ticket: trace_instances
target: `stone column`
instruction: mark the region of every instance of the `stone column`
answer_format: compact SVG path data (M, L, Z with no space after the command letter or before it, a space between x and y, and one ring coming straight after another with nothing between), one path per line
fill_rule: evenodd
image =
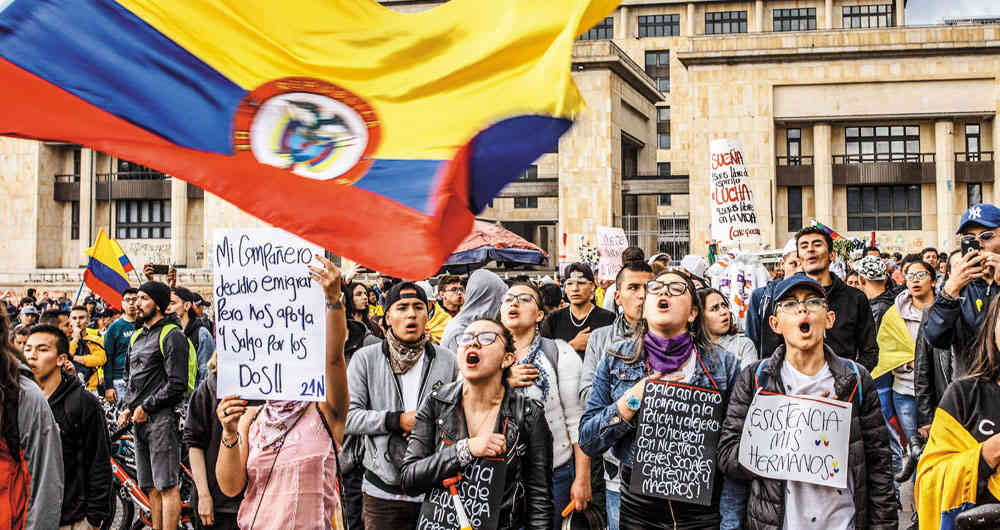
M814 163L814 189L815 217L817 221L832 226L833 222L833 189L832 166L831 137L831 125L827 123L817 123L813 127Z
M937 242L938 248L944 248L957 227L957 220L955 214L956 193L954 180L955 176L954 123L950 120L936 120L935 125L935 156L936 174Z
M630 31L630 15L628 6L620 6L619 12L620 16L620 21L619 25L621 29L621 33L615 36L620 39L631 39L636 37L636 32L634 29Z
M905 26L905 0L895 0L895 21L897 27L901 27Z
M755 0L754 10L755 16L754 25L752 31L760 33L764 31L764 0Z
M94 167L94 150L87 148L81 148L80 194L79 243L81 252L92 246L94 237L92 220L94 208L94 190L96 186ZM78 259L80 264L86 266L89 258L81 253Z
M825 17L824 28L827 30L831 30L833 27L833 0L825 0Z
M695 5L692 1L687 4L686 29L686 36L691 37L695 36Z
M171 231L170 245L171 251L171 264L187 266L187 182L176 178L171 178L171 217L170 221Z

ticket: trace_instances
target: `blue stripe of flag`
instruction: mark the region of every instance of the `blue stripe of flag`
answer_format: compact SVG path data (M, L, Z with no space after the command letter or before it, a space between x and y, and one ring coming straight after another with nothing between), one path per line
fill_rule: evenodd
M123 293L130 286L127 280L110 267L90 256L87 269L99 280L119 293Z

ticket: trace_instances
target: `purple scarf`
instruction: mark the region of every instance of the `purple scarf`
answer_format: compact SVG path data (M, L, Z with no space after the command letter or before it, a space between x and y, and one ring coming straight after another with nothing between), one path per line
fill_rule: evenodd
M677 371L687 361L694 350L694 343L689 333L684 333L678 337L670 338L661 338L647 331L643 338L643 343L647 359L652 370L660 373L667 374Z

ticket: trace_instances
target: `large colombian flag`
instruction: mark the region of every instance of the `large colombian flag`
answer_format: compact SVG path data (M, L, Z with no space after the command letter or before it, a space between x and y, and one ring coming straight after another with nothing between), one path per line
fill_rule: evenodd
M114 308L121 309L123 293L129 286L125 264L131 265L124 253L116 242L108 237L103 228L101 228L93 246L83 252L89 257L87 268L84 273L84 282L90 290L97 294Z
M407 278L431 276L471 228L475 213L540 155L553 149L583 105L569 74L574 39L611 12L620 0L453 0L423 13L403 15L370 0L0 0L0 101L0 134L67 141L86 145L177 176L222 197L254 215L370 267Z

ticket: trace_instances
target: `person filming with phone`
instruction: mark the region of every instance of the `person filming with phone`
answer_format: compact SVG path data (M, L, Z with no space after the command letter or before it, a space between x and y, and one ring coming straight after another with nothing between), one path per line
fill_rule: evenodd
M998 289L997 275L1000 270L1000 237L996 234L1000 223L1000 208L991 204L977 204L970 207L963 215L957 232L961 243L962 258L952 270L949 277L936 297L925 325L926 336L931 345L937 348L946 348L954 346L955 369L953 380L965 376L968 372L971 357L970 348L977 331L981 326L986 312Z

